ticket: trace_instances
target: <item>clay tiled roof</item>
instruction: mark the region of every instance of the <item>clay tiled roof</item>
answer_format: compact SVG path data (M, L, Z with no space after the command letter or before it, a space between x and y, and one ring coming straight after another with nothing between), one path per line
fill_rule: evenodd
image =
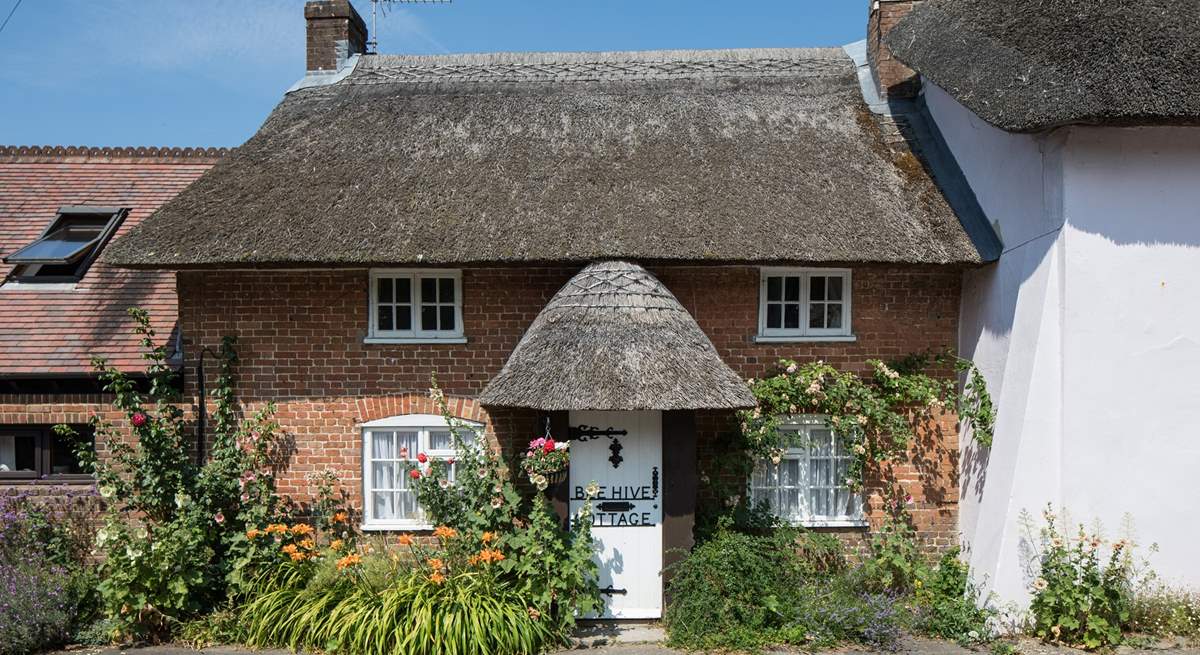
M173 277L170 272L120 270L97 261L77 284L41 286L26 284L0 286L0 378L39 376L74 377L91 372L91 355L101 355L123 370L138 371L144 366L126 309L135 305L149 310L161 343L173 343L177 311ZM79 205L121 207L130 209L117 235L125 233L209 169L225 151L213 149L37 148L0 147L0 258L37 239L63 206ZM14 267L0 262L0 278L7 278Z

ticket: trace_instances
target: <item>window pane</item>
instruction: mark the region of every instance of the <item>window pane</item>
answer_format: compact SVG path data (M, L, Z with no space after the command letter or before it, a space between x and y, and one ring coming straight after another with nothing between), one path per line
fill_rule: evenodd
M453 278L440 278L438 282L439 286L438 299L439 303L451 303L455 301L454 287L455 287Z
M822 301L826 299L826 290L825 283L827 278L823 276L812 276L810 279L810 295L809 299L812 301Z
M396 319L395 324L397 330L407 331L412 329L412 307L400 305L394 307Z
M394 307L390 305L380 305L377 309L377 329L381 331L390 331L394 329Z
M43 238L25 247L8 257L9 261L15 263L56 263L61 264L73 262L82 257L94 246L102 230L104 225L69 225L55 230Z
M14 472L19 471L36 472L36 437L32 435L0 435L0 472Z
M407 278L397 278L395 281L395 302L400 303L411 303L411 280Z
M785 287L785 301L798 302L800 299L800 277L787 277Z
M826 327L834 329L841 328L842 326L842 314L843 306L840 304L829 304L827 307L827 320Z
M436 331L438 328L437 322L438 310L437 306L422 305L421 310L421 329L427 331Z
M387 461L377 461L372 463L372 483L371 488L377 490L389 490L398 488L397 481L397 462Z
M429 446L430 450L450 450L452 447L452 440L450 432L447 430L429 431Z
M826 305L823 303L809 303L809 328L816 328L820 329L825 327L825 309Z
M396 511L395 496L392 492L372 492L373 504L373 516L377 519L386 520L398 518Z
M420 278L421 290L421 303L433 303L437 301L436 287L437 285L437 278L427 277Z
M75 454L75 441L61 436L51 431L50 438L52 443L51 454L51 474L85 474ZM76 428L77 433L82 437L86 434L90 435L90 429ZM89 436L86 441L91 442L91 437Z
M767 305L767 315L766 324L768 328L777 329L782 327L782 306L779 304L771 303Z
M371 455L373 459L397 459L395 433L390 431L370 431L371 445Z
M840 277L828 277L828 294L827 298L830 300L841 300L843 296L843 284L844 278Z
M444 330L455 330L455 307L451 305L449 306L441 306L439 309L440 314L439 325L439 329Z
M383 277L377 279L377 298L379 303L389 303L393 302L393 294L394 284L392 278L381 278Z
M785 304L784 325L785 329L798 329L800 326L800 304Z
M782 282L783 278L779 277L767 277L767 300L772 301L777 301L782 300Z

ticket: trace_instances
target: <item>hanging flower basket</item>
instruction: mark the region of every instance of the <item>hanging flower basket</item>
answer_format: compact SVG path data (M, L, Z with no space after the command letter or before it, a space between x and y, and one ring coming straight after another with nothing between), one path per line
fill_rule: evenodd
M543 490L552 485L560 483L566 479L569 465L569 442L555 442L553 438L545 437L531 441L527 450L522 457L522 466L531 481L539 490Z

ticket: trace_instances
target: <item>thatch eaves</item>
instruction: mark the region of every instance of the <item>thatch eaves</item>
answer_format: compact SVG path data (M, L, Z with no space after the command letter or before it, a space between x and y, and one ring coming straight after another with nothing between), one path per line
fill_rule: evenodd
M747 384L719 358L718 352L688 312L658 279L637 264L616 261L590 264L568 282L546 305L522 338L504 366L479 397L482 405L532 408L546 411L569 410L667 410L748 408L756 404Z
M1125 126L1200 124L1200 37L1200 4L1194 0L1127 0L1111 1L1045 0L927 0L891 30L885 41L895 56L947 92L986 121L1011 132L1036 132L1072 124Z
M840 49L567 53L362 57L351 75L332 85L296 90L284 99L253 138L126 238L111 245L105 256L111 263L136 268L504 264L535 261L584 263L604 259L706 262L894 262L972 264L982 259L934 182L905 145L890 147L862 101L854 65Z

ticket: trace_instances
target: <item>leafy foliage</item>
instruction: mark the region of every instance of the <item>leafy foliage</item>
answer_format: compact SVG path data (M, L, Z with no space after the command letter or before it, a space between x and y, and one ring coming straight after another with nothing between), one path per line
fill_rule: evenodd
M954 640L966 645L985 640L988 636L987 622L995 612L980 604L979 593L971 583L967 566L959 559L960 553L959 548L953 548L945 553L935 567L923 573L916 583L917 610L914 625L918 631L930 636Z
M1033 583L1034 597L1031 605L1035 634L1043 640L1094 649L1119 644L1122 639L1122 629L1130 619L1130 558L1125 540L1114 543L1106 562L1101 556L1103 541L1098 534L1088 534L1081 525L1074 540L1061 533L1056 523L1057 517L1048 506L1043 514L1046 524L1041 530L1042 552L1040 558L1040 575Z
M234 340L224 339L220 353L221 367L214 395L216 402L213 449L204 464L195 463L189 455L193 448L184 422L175 372L168 363L165 346L157 346L146 311L130 309L148 364L149 393L143 396L126 375L98 358L93 362L106 391L114 395L113 407L125 415L126 428L97 416L91 421L98 442L105 441L110 456L98 461L91 443L79 443L79 459L97 476L99 493L108 502L104 525L97 533L96 546L101 555L99 592L102 610L112 626L111 639L164 638L181 619L191 617L223 601L233 553L247 521L273 512L276 500L270 462L279 439L269 407L239 426L234 419ZM57 426L60 433L70 435L70 427Z

